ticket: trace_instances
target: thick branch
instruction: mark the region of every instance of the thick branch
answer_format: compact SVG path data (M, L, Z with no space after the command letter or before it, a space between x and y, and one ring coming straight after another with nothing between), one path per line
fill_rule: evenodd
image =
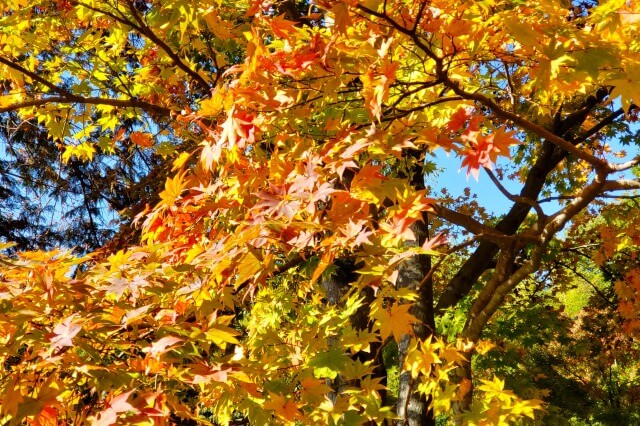
M497 270L489 284L485 286L472 306L462 335L474 341L478 339L485 325L503 302L505 297L512 289L540 267L543 256L546 252L549 243L560 230L578 213L582 210L600 194L605 184L605 173L600 173L573 201L555 214L543 229L541 235L541 243L534 248L528 261L512 274L504 279L502 270ZM505 249L501 254L500 259L512 259L515 255L511 249Z
M613 171L623 171L628 170L637 165L640 164L640 156L638 156L633 159L624 163L616 164L610 164L610 170Z
M630 190L635 190L640 189L640 179L621 179L617 180L608 180L604 183L603 187L603 191L607 191Z
M531 199L524 197L514 195L509 192L502 184L499 180L489 168L485 166L483 168L494 184L498 188L501 193L511 201L515 203L519 203L528 204L534 208L541 219L543 219L546 217L544 213L539 204L535 201Z
M640 179L622 179L618 180L607 180L602 187L602 193L595 196L598 198L623 198L634 199L640 197L640 195L615 195L603 194L604 192L630 190L640 190ZM560 200L572 200L578 197L574 195L562 195L556 196L549 197L539 200L539 203L543 203Z
M147 112L166 116L170 116L173 111L167 108L152 104L136 99L130 99L92 98L87 98L71 94L67 96L50 97L25 101L8 106L0 108L0 113L12 111L35 106L40 106L53 103L62 104L69 104L74 103L96 105L106 105L124 108L138 108Z
M492 227L479 222L467 215L447 208L441 205L433 205L433 210L435 215L451 223L462 227L473 234L481 236L484 239L499 244L507 243L512 241L513 237L505 234Z
M624 114L624 110L621 108L612 113L588 130L582 135L576 139L576 142L582 142L586 140L600 131L608 125L614 123L615 119Z
M499 247L491 242L483 241L451 280L438 300L436 311L441 312L445 309L455 304L470 291L473 285L485 270L490 267L496 254L498 253ZM524 185L519 195L522 199L536 200L545 184L547 177L567 155L567 151L562 150L549 141L545 140L540 149L536 161L529 171ZM595 96L589 96L577 110L580 114L573 113L554 123L553 132L562 136L584 122L590 111L608 95L608 91L602 90L597 92ZM526 218L531 208L531 204L520 202L515 203L506 215L494 228L508 235L515 233Z
M34 72L33 72L10 60L0 56L0 63L4 64L9 67L15 70L37 82L43 85L53 92L66 97L75 96L71 92L63 88L61 88L43 78Z

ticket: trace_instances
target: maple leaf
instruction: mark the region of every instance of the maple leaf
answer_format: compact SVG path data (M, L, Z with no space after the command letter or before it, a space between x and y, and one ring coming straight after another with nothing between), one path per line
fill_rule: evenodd
M383 340L392 335L398 343L404 335L413 333L413 329L412 325L417 322L416 318L408 312L412 305L408 304L396 304L398 303L392 305L389 310L383 309L378 309L373 316L376 320L376 324L380 329L380 334Z
M461 168L467 166L467 175L472 174L477 181L480 167L492 168L492 163L496 162L498 154L504 156L509 156L509 146L519 143L513 136L513 132L505 133L502 129L488 135L482 135L477 132L467 131L462 139L470 144L470 148L462 153L463 159Z
M223 383L227 383L229 373L233 371L232 367L218 368L210 368L209 366L201 364L193 366L191 370L194 374L193 379L189 380L189 382L195 384L206 383L210 383L211 381L215 381Z
M372 235L373 235L373 231L369 231L365 228L366 222L363 220L358 221L357 223L350 220L348 221L346 228L340 228L341 233L345 236L346 240L350 242L353 246L357 246L361 244L371 244L370 240L367 238Z
M62 156L62 161L67 164L73 157L77 157L79 160L84 161L89 160L89 161L93 160L94 155L96 152L96 147L91 143L85 142L75 146L71 145L67 145L64 152Z
M77 321L78 314L72 314L54 327L53 332L54 336L49 339L52 349L56 350L65 347L73 347L74 345L72 340L82 329L82 325Z
M285 15L282 14L278 16L269 20L268 21L270 27L274 34L275 35L280 38L289 38L291 35L296 33L295 22L285 19Z
M327 386L324 380L318 379L311 377L307 377L301 381L300 385L302 389L301 392L302 398L310 404L316 405L322 403L326 397L332 390L329 386Z
M438 354L439 345L432 343L432 338L431 336L425 341L413 345L408 352L405 362L405 369L411 372L412 377L416 378L418 375L422 374L426 376L430 375L434 365L441 362L440 358Z
M288 424L294 424L296 420L302 419L302 414L293 400L285 398L285 396L281 394L275 394L269 391L269 398L263 405L264 409L273 410L276 416Z
M238 263L237 270L237 274L236 287L241 285L257 276L264 268L262 261L255 256L255 254L250 251L244 255Z
M450 131L456 132L462 129L467 121L471 115L471 110L468 108L459 108L449 119L446 129Z
M640 293L640 268L633 268L627 272L625 276L625 280L629 285L630 288L639 293Z
M378 165L365 165L352 180L350 190L353 195L354 193L354 198L362 199L364 201L369 201L378 202L380 201L376 193L382 186L382 181L386 180L386 178L381 172L382 166Z
M144 317L144 315L153 307L150 305L146 305L126 312L123 316L121 320L121 324L126 327L133 323L134 323Z
M222 348L226 348L226 343L237 344L240 342L236 338L241 334L231 328L221 325L215 325L205 332L207 339L213 341L214 343Z
M27 419L27 424L30 426L57 426L60 424L58 420L60 414L58 409L53 406L49 405L45 406L35 418L35 420Z
M111 284L105 287L105 291L112 293L117 297L115 298L120 298L125 291L129 290L134 301L137 299L140 294L140 289L150 286L146 279L142 278L140 275L136 275L133 279L117 278L111 278L107 281Z
M348 357L344 353L344 352L338 349L329 349L331 350L324 351L314 354L313 358L308 363L310 367L313 367L315 375L319 377L327 377L331 379L335 379L347 361Z
M422 244L422 249L428 252L441 245L446 244L448 238L446 232L440 232L431 239L426 239L423 245Z
M379 224L379 227L393 237L392 241L398 241L402 240L409 241L415 241L416 239L415 233L411 230L410 226L416 221L416 219L404 217L400 215L392 215L391 220Z
M143 352L147 353L152 357L158 358L161 355L171 350L171 347L185 340L174 336L166 336L152 343L152 345L146 348L142 349Z
M149 133L137 132L133 132L130 136L131 141L136 145L141 147L144 148L150 147L153 145L153 141L150 134Z
M634 294L634 293L633 289L629 286L627 282L625 281L619 280L621 281L616 281L614 285L614 289L619 298L624 300L625 299L629 299L633 298Z
M184 188L185 184L185 174L178 174L171 178L167 178L165 185L165 189L160 194L162 201L165 205L170 205L174 203L178 197L180 197Z
M370 68L367 73L361 76L363 87L362 93L366 100L371 116L379 121L382 113L382 104L388 98L390 84L395 80L395 75L397 68L397 63L391 63L386 60L381 70L381 74L377 74L373 68Z
M611 96L614 98L620 98L623 107L625 111L630 111L631 105L635 102L636 104L640 102L640 91L638 87L640 80L640 65L634 63L625 68L625 72L621 72L617 77L606 82L606 83L614 87Z
M636 319L638 315L638 311L636 307L633 302L627 301L620 301L618 305L618 311L622 317L628 320L632 320Z
M331 9L333 16L333 23L335 27L337 32L342 33L346 33L352 21L351 20L349 13L348 5L345 3L336 3Z
M138 413L137 409L126 401L133 392L133 390L130 391L123 393L114 398L106 404L108 405L106 409L97 414L96 419L92 424L99 426L109 426L114 425L117 421L119 413L129 412Z
M241 148L245 147L245 143L252 143L255 141L256 127L253 123L254 117L252 114L233 108L229 113L227 119L221 126L222 131L220 135L220 139L218 143L222 144L226 142L231 147L237 145Z

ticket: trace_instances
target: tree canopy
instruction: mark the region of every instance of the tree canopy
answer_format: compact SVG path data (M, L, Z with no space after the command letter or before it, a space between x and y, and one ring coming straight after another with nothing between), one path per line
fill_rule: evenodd
M529 419L617 424L639 418L640 266L638 262L638 102L640 93L640 5L637 1L483 0L471 2L408 0L144 1L134 0L0 0L0 116L3 122L0 182L2 254L0 258L0 416L6 424L362 424L502 424ZM441 179L441 170L454 162L468 175L470 188L460 191ZM477 197L493 190L505 209L484 205Z

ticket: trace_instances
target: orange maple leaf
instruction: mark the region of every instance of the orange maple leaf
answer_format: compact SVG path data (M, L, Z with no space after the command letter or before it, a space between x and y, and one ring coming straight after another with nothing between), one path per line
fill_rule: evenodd
M490 169L497 160L498 155L509 157L509 146L519 143L514 137L512 132L505 132L501 129L485 136L478 132L467 130L462 138L465 142L469 143L470 147L462 153L463 157L462 167L467 167L467 175L472 174L477 181L479 172L480 167L486 167Z
M246 112L233 109L229 112L227 120L220 126L222 130L219 143L222 144L226 142L231 147L237 144L240 148L244 148L246 142L251 143L255 142L256 126L253 124L254 116Z
M351 19L349 15L348 5L344 3L337 3L330 9L334 16L334 22L335 28L338 33L346 34L348 26L351 26Z
M447 130L455 132L463 128L464 125L470 116L470 112L468 108L459 108L449 119L447 126Z
M296 33L295 22L285 19L285 15L282 14L274 18L269 21L269 24L274 34L275 35L280 38L289 38L290 35Z
M133 132L130 136L131 141L136 145L144 148L153 146L153 141L150 134L141 132Z
M63 423L58 421L59 411L58 409L50 405L44 407L38 415L33 420L28 418L26 419L28 426L57 426Z
M376 320L376 324L380 327L380 333L383 340L384 340L392 334L398 343L404 334L411 334L413 330L412 325L417 321L415 317L409 313L410 304L394 304L389 311L384 309L380 309L373 315Z
M638 315L638 311L636 307L632 302L628 301L621 301L618 306L618 310L620 314L623 318L628 320L632 320L636 319Z
M301 419L302 416L294 401L290 399L287 400L282 394L276 394L269 392L269 400L264 403L264 408L274 411L276 416L288 423L294 423L296 419Z

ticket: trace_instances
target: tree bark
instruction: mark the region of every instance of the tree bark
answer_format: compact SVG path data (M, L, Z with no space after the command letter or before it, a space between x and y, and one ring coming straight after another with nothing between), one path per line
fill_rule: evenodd
M431 277L423 282L424 278L431 268L431 257L424 255L417 255L408 259L399 270L397 283L398 287L406 287L416 290L419 296L410 311L419 321L414 326L415 337L420 340L424 340L435 333L435 324L433 304L433 283ZM435 418L433 410L429 409L430 397L418 393L410 371L401 372L399 383L399 388L397 406L397 414L400 419L398 425L425 426L435 425ZM423 213L423 221L415 223L412 228L418 239L410 245L422 245L428 238L427 215ZM398 344L399 362L401 369L403 365L411 339L410 335L405 335Z
M357 268L352 259L339 259L334 260L335 273L322 279L321 284L325 291L326 298L329 305L338 305L343 297L349 291L349 286L357 280L358 276L356 272ZM374 367L372 376L379 379L382 386L387 386L387 373L382 356L382 342L371 343L368 353L361 350L351 357L363 363L372 361ZM364 299L363 304L350 318L351 325L358 331L370 330L371 325L370 314L370 306L375 297L373 288L367 287L361 290L361 295ZM327 384L334 390L329 394L329 398L335 403L338 394L347 384L340 375L335 380L327 380ZM386 391L379 391L380 397L383 405L387 397ZM334 342L330 340L330 347Z

